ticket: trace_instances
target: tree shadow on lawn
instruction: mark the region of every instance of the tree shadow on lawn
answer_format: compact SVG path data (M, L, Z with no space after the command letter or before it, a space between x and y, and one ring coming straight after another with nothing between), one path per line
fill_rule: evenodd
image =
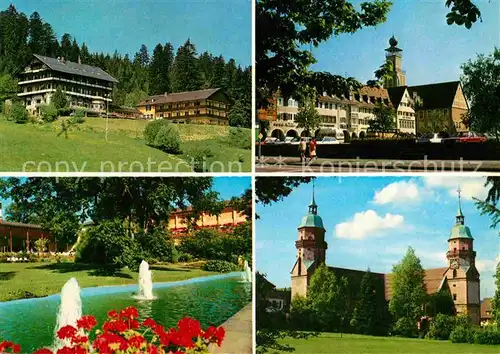
M132 279L132 275L122 272L121 269L113 266L95 265L90 264L74 263L53 263L31 267L29 269L49 270L63 274L66 273L86 271L89 276L93 276L114 277Z
M6 281L11 279L15 276L17 272L15 271L10 271L6 272L0 272L0 281Z
M169 272L191 272L192 270L192 269L181 267L172 268L167 266L153 265L151 265L150 268L151 270Z

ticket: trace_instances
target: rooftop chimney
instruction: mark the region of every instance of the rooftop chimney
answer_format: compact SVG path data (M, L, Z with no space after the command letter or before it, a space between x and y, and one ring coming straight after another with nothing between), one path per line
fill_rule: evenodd
M165 92L164 95L165 97L168 96L168 92Z
M63 55L61 58L61 62L64 63L65 62L65 58Z
M79 54L78 56L78 64L83 64L81 62L81 58Z

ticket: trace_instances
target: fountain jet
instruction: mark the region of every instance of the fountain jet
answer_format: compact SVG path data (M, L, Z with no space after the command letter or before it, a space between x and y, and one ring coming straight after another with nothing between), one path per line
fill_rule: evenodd
M242 273L242 281L250 283L252 280L252 273L247 261L245 259L244 264L244 270Z
M146 261L142 260L139 268L138 289L138 294L134 297L139 300L151 300L155 299L152 290L153 283L152 282L152 275L150 270L149 265Z
M57 331L64 326L69 325L76 327L77 320L82 317L82 304L80 294L80 288L76 279L72 277L63 285L61 292L61 303L59 308L55 330L55 344L56 348L60 348L68 344L65 340L60 340L57 336Z

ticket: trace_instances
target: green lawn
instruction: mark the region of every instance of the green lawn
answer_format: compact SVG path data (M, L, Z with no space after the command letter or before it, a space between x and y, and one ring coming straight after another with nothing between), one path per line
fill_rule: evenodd
M117 271L97 269L93 266L74 263L0 263L0 301L7 301L21 298L46 296L60 292L61 288L69 278L74 277L78 280L80 287L91 287L109 285L137 284L137 273L126 270ZM154 282L163 282L176 281L214 274L197 268L196 264L178 264L174 265L151 266Z
M377 337L347 334L342 335L335 333L323 333L316 337L312 337L308 339L292 339L288 338L280 342L283 344L289 344L295 348L294 353L340 353L344 354L353 353L374 354L397 353L412 354L416 353L437 354L441 354L496 353L500 353L500 346L486 345L456 344L446 341L401 338L391 337Z
M26 124L22 125L7 121L4 117L0 116L0 171L85 172L191 172L188 156L190 150L200 148L211 148L213 155L208 162L221 161L212 165L211 172L249 172L251 168L251 150L235 148L223 142L228 132L228 127L203 125L178 125L182 141L181 147L183 155L171 155L145 145L142 133L147 122L123 119L109 119L108 140L105 140L106 119L100 118L87 118L85 123L71 127L67 138L63 135L57 136L61 129L60 121L50 124Z

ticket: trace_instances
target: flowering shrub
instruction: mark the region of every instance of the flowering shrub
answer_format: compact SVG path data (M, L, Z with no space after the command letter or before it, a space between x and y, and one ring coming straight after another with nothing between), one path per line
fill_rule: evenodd
M225 336L225 328L212 326L203 331L200 321L187 317L180 320L176 328L166 329L150 317L141 323L138 319L138 310L133 307L128 307L118 312L113 310L109 312L107 321L102 325L102 329L95 330L95 340L91 341L89 338L92 331L97 325L95 317L88 315L78 319L76 327L68 325L59 329L56 336L67 344L63 348L56 350L45 348L37 350L33 354L77 354L98 353L107 354L116 353L139 354L176 354L207 353L209 344L214 343L220 346ZM0 344L0 353L9 353L8 349L13 353L18 353L22 350L18 345L5 341Z

